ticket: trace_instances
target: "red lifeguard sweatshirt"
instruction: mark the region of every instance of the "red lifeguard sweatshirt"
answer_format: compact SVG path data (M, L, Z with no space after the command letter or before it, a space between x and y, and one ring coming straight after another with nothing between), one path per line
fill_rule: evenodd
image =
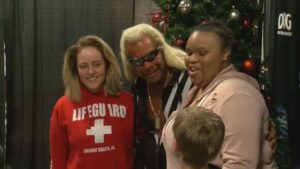
M50 129L50 144L51 166L52 169L132 169L133 161L132 162L133 130L133 120L134 104L132 95L127 92L123 92L119 97L105 96L103 92L97 94L93 94L84 89L81 89L82 94L81 103L71 102L67 96L61 97L54 106L51 116Z

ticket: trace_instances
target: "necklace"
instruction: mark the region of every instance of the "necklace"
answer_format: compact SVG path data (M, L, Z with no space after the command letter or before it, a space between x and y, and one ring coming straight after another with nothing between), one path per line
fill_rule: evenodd
M155 129L160 130L161 128L161 120L162 104L162 99L158 108L158 111L155 111L155 110L152 100L150 93L150 87L148 81L147 83L147 88L149 104L150 108L154 115L154 125ZM164 88L169 82L169 81L172 76L168 70L166 73L166 74L164 82L162 87Z
M153 112L154 116L154 125L155 129L159 130L161 127L161 117L160 119L161 111L161 102L158 108L160 109L157 111L155 111L155 109L153 105L152 100L150 93L149 85L147 82L147 86L148 98L150 107L152 112Z

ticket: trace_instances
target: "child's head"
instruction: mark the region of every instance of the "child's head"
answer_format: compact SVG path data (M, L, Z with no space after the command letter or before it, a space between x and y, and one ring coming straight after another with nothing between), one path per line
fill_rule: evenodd
M222 145L224 137L225 128L224 124L219 116L210 110L200 107L192 106L184 109L179 112L175 119L173 126L173 131L176 145L176 149L180 155L181 160L182 160L187 164L192 166L199 167L204 166L217 155Z

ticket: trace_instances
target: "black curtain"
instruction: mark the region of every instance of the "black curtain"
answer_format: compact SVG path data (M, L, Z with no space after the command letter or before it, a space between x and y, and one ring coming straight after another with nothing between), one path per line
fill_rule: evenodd
M38 0L11 0L8 9L9 15L7 23L5 26L4 39L6 44L7 62L7 135L6 168L19 169L45 169L49 168L49 144L48 140L50 113L55 102L59 97L63 95L63 85L61 76L63 57L64 51L82 35L91 34L97 35L103 38L114 50L119 57L119 41L122 30L133 24L133 4L132 0Z
M283 116L286 111L287 117L288 129L286 134L288 137L292 158L293 168L300 167L300 129L300 109L299 105L300 97L300 58L299 54L300 34L300 2L297 0L278 0L274 1L271 1L271 7L274 12L271 16L272 24L271 30L272 34L270 38L271 45L269 46L270 54L273 58L272 73L272 79L274 100L278 110L279 116ZM285 133L285 129L280 127L279 134Z
M1 20L2 18L0 17L0 167L1 169L4 168L4 156L5 138L5 92L4 85L5 87L4 68L4 50L3 45L4 47L3 34L3 20ZM1 6L1 2L0 4ZM1 13L0 15L1 17Z
M5 78L4 73L5 75L4 68L4 43L4 25L6 17L5 13L5 4L4 0L0 0L0 167L1 169L4 168L4 164L5 158L4 154L5 148Z

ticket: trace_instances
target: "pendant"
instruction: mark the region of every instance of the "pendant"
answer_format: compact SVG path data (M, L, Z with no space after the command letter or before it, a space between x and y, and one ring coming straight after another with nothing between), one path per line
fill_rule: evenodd
M154 122L155 128L156 129L160 129L161 125L160 124L160 117L159 116L155 116Z

